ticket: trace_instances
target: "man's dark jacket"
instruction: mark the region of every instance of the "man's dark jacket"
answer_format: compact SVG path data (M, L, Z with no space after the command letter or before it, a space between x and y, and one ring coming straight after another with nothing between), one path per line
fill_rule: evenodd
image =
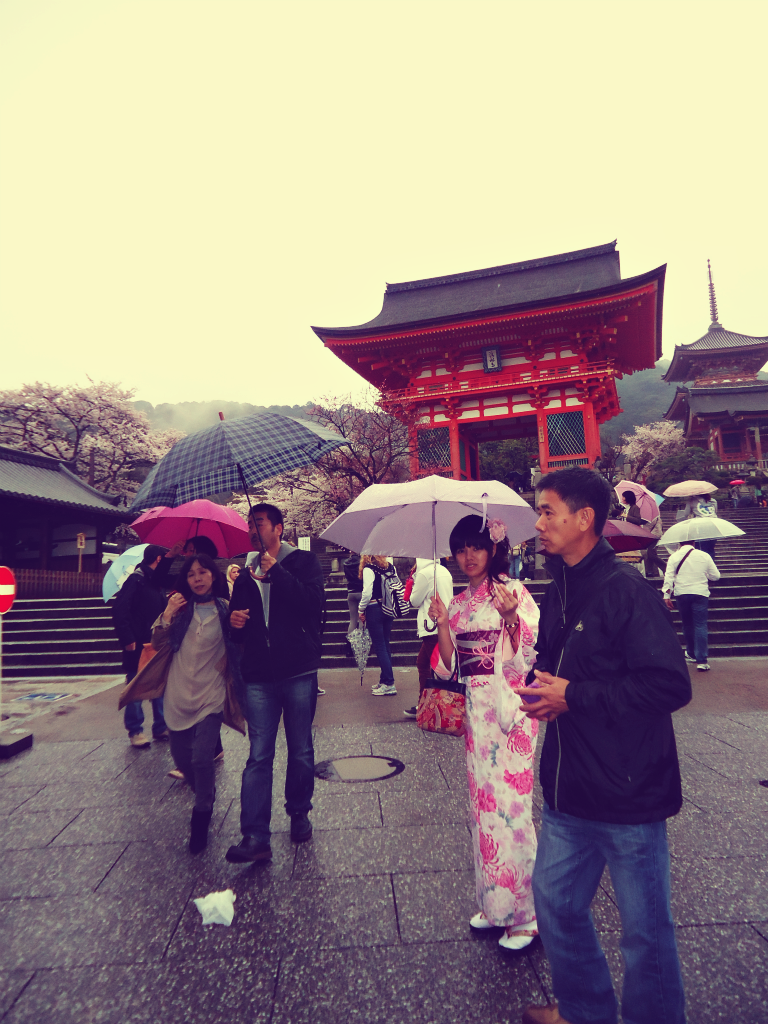
M536 669L570 680L565 694L569 709L547 726L539 771L544 795L550 808L584 819L625 824L656 822L678 813L682 802L680 776L671 713L691 701L691 685L682 649L659 593L631 566L619 560L603 537L588 556L571 568L557 555L545 563L553 578L542 600Z
M268 632L265 626L263 608L259 587L248 570L242 571L235 580L229 612L245 609L249 610L249 618L242 630L231 630L232 639L243 644L241 668L245 683L277 681L318 670L321 661L324 590L323 572L318 557L310 552L296 549L276 564L266 574L270 588Z
M114 626L123 649L133 643L137 643L137 649L151 640L152 624L163 611L166 605L166 600L162 585L164 574L140 565L126 580L116 596L112 614Z

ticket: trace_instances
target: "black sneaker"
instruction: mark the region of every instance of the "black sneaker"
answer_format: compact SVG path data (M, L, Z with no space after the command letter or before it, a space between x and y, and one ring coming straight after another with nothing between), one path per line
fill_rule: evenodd
M416 705L408 709L404 709L404 715L409 718L413 719L417 717L417 710Z
M251 836L245 836L240 844L230 847L225 855L228 862L233 863L240 863L271 860L271 848L269 842L262 842Z
M312 837L312 825L306 813L300 813L291 815L291 826L290 831L291 839L295 842L304 842L308 840Z

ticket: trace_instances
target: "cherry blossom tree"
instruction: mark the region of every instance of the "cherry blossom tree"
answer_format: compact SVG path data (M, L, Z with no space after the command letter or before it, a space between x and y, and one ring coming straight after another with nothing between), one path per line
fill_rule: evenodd
M67 462L76 474L99 490L127 497L137 492L144 471L158 462L184 434L174 430L152 431L146 416L133 408L130 403L135 391L121 389L117 383L92 382L86 387L53 385L39 382L0 392L0 443Z
M631 479L635 481L645 479L655 466L665 460L682 452L685 446L683 429L668 421L658 421L652 423L636 426L633 433L622 435L620 449L626 461L632 465Z
M338 433L347 440L348 444L327 454L317 464L282 475L249 490L252 503L267 501L279 507L284 514L286 533L293 531L298 535L318 535L368 486L375 483L399 482L409 477L409 448L408 425L377 406L378 392L371 392L363 404L357 404L349 397L323 399L308 409L308 417ZM246 516L248 505L244 495L235 495L229 504Z

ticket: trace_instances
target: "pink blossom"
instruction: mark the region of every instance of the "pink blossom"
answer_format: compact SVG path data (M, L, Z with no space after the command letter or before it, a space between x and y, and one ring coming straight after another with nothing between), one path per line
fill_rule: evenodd
M498 844L493 840L492 836L483 832L482 830L478 829L478 839L481 856L484 864L492 864L496 863L498 855Z
M515 788L518 793L525 795L533 791L533 772L530 768L510 776L508 780L506 776L510 773L505 773L505 781Z
M491 519L487 521L487 525L491 541L496 544L500 543L506 536L506 526L500 519Z
M473 735L468 731L465 736L465 747L468 752L474 752L475 748Z
M507 745L509 750L514 753L523 756L530 755L533 749L531 741L528 735L520 727L511 732L508 737Z
M477 796L478 805L480 810L491 812L495 811L497 807L497 803L493 794L483 789L478 791Z
M524 805L518 801L514 801L510 804L509 811L509 817L513 818L513 819L521 817L525 811Z
M522 894L521 882L519 873L513 865L504 865L496 874L495 881L498 886L505 888L517 895Z
M484 715L484 720L488 723L493 725L496 721L496 712L492 709L487 709Z
M526 833L524 829L514 829L512 838L514 843L518 845L522 845L526 839Z

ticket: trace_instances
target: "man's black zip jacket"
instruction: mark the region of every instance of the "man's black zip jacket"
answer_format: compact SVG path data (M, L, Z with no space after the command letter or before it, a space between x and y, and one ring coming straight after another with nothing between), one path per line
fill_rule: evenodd
M569 710L547 725L539 775L548 807L584 819L623 824L658 822L679 812L682 801L680 775L671 713L690 702L692 693L687 666L669 613L657 591L631 566L620 561L603 537L587 556L571 568L557 555L545 563L553 578L542 601L535 669L570 680L565 694Z
M267 575L270 587L269 606L269 629L265 628L263 607L259 588L248 570L241 571L234 584L229 612L248 608L249 618L243 630L231 630L232 640L243 645L241 668L244 683L276 681L315 671L320 666L322 642L321 628L324 603L324 579L321 565L316 555L297 548L272 567Z

